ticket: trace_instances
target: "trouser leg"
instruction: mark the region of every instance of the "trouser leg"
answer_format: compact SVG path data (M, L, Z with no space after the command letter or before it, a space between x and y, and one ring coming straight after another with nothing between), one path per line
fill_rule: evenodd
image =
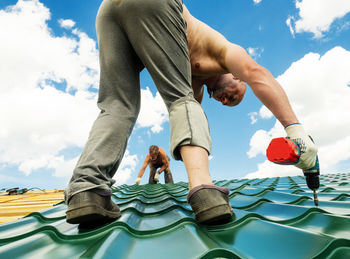
M155 173L156 175L157 167L155 167L152 165L150 165L149 168L150 168L149 183L150 184L157 184L157 183L154 179Z
M169 167L168 168L164 170L164 179L165 183L174 183L171 171Z
M124 28L135 50L152 77L169 111L169 116L171 132L171 154L177 160L182 159L178 149L182 145L194 145L202 147L210 153L211 147L211 142L208 124L206 117L199 103L194 99L191 84L191 71L189 59L186 32L186 24L182 14L182 1L178 0L125 0L120 2L119 9L120 7Z
M140 107L140 97L139 74L143 66L133 49L127 37L117 21L110 1L104 1L101 6L97 18L97 33L99 46L100 68L100 83L98 105L101 111L92 128L87 142L79 160L75 168L70 182L65 192L66 201L76 193L91 189L110 190L110 188L115 181L112 178L118 167L124 154L128 139L135 123Z

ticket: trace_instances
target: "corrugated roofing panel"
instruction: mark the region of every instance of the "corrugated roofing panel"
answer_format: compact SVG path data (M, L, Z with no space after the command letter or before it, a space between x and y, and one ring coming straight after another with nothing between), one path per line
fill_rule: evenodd
M315 208L312 198L312 193L306 186L303 177L290 177L247 180L216 181L216 185L230 187L230 201L235 213L233 221L224 225L210 227L197 224L190 207L185 200L188 192L186 183L131 186L123 185L113 189L113 200L121 207L122 217L114 222L101 228L90 230L79 229L77 225L68 224L65 220L66 205L62 203L40 212L36 212L16 221L0 225L0 256L6 258L74 258L79 257L92 258L232 258L350 258L350 174L321 175L322 185L319 190L319 206Z
M9 195L6 193L0 193L0 223L3 223L15 220L22 217L27 215L32 212L42 210L51 207L59 202L63 200L63 190L45 190L41 191L29 191L23 194L19 195Z

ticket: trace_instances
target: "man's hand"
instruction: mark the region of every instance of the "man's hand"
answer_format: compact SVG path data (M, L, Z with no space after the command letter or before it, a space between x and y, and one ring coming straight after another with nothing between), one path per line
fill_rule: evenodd
M139 177L135 180L135 184L139 185L141 180L141 178Z
M285 129L289 138L299 146L300 150L300 157L298 162L295 166L303 170L307 170L311 168L315 165L316 162L317 148L316 146L311 139L305 132L303 128L300 123L296 123L294 124L288 125Z
M156 172L155 177L154 175L154 179L157 183L159 180L159 172L160 171Z

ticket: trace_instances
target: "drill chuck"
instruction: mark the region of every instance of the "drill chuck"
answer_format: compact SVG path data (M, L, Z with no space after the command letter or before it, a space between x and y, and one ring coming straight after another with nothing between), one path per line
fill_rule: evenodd
M320 185L319 176L319 172L313 172L311 173L305 170L304 172L303 170L304 175L306 179L307 187L308 185L309 189L314 190L318 189Z
M303 170L303 173L306 179L307 186L312 190L314 190L318 189L320 184L319 179L320 170L319 169L319 164L318 155L316 158L315 166L307 170Z
M314 203L317 207L319 203L316 191L319 187L320 185L319 176L320 172L319 168L319 164L318 155L316 158L315 166L307 170L303 170L304 175L306 179L307 187L313 191L314 201Z

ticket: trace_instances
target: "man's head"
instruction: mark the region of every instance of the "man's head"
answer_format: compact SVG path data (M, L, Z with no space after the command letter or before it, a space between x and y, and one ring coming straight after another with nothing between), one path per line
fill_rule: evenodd
M207 85L207 89L209 96L220 102L224 105L229 106L235 106L239 104L242 100L245 94L246 90L246 83L241 81L237 78L236 78L231 74L223 74L208 81Z
M149 149L150 159L153 161L157 159L159 152L159 147L155 145L151 145Z

